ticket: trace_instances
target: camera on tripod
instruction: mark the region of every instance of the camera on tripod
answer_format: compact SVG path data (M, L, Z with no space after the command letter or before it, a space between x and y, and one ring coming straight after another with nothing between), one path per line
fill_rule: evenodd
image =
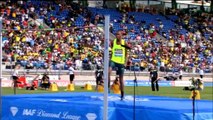
M203 88L203 81L202 80L198 78L199 79L195 79L193 76L191 79L188 80L191 81L191 86L187 87L185 87L182 89L188 91L199 90L199 91L203 90L204 86Z

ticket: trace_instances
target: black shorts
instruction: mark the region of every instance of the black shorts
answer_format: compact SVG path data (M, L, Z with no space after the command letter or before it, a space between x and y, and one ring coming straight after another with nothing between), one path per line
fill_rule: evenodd
M50 87L50 83L42 83L42 88L49 88Z
M70 81L73 81L74 79L74 74L70 74Z
M100 84L103 79L101 78L103 77L97 77L96 80L96 85Z
M182 75L181 76L180 74L179 79L182 80Z
M17 82L18 78L17 76L12 76L13 80L15 81L16 80Z
M114 69L116 69L116 75L123 75L124 73L125 66L122 64L117 63L113 61L110 61L109 63L111 68Z

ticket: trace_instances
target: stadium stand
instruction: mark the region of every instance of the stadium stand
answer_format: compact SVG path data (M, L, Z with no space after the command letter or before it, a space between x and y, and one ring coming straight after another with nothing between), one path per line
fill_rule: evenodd
M1 14L4 18L3 27L8 30L3 31L4 55L3 57L5 62L13 61L28 69L40 69L49 68L57 70L58 69L68 69L68 64L74 64L77 69L89 70L93 69L96 64L102 64L103 62L102 56L104 35L96 27L92 27L92 25L104 24L104 15L110 14L110 31L114 34L119 30L123 30L125 35L124 38L132 47L127 66L131 66L133 63L137 64L138 70L148 69L151 64L156 64L161 71L179 71L180 68L188 72L204 69L206 73L211 71L212 59L212 26L210 20L213 16L203 17L207 15L203 13L200 17L186 16L188 14L183 14L178 11L171 12L167 15L163 15L154 11L141 10L144 12L124 12L113 9L105 9L86 7L85 9L76 3L69 4L65 3L30 1L32 2L23 2L23 4L15 3L8 3L2 6L1 7ZM46 25L47 25L51 28L45 30L42 25L39 26L35 24L35 19L43 19ZM156 35L160 35L166 39L160 39ZM127 67L130 71L132 67Z

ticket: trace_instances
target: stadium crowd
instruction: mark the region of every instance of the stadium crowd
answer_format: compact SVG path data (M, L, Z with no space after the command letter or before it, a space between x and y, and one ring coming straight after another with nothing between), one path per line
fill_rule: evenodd
M30 3L29 5L17 4L13 4L11 5L7 5L3 6L2 11L6 11L8 9L12 11L6 15L4 13L4 20L3 24L4 28L8 29L8 31L3 31L4 40L4 53L5 51L4 61L11 61L8 59L12 58L12 61L16 61L26 68L48 68L51 63L52 69L59 69L63 63L64 67L68 68L68 64L69 65L74 63L78 69L82 67L81 63L84 63L84 69L91 69L90 64L95 60L99 58L99 52L101 48L101 44L102 42L103 36L97 28L89 27L87 22L82 26L86 28L77 28L71 25L69 29L53 29L43 30L39 29L39 26L34 25L28 29L24 29L24 21L18 17L14 17L11 15L15 12L18 12L16 8L20 8L24 6L28 6L29 8L33 7ZM49 20L51 19L51 24L56 28L61 28L57 25L61 24L57 18L55 20L52 15ZM30 14L28 9L22 9L26 14ZM30 21L29 19L24 19L28 24ZM37 13L33 12L35 8L31 12L35 14ZM46 9L41 7L40 9ZM70 22L65 22L68 24ZM12 24L15 23L15 26ZM56 26L53 25L56 23ZM24 16L24 14L21 15ZM18 29L15 28L18 27Z
M93 69L96 64L101 65L103 62L103 46L104 36L102 32L96 27L91 26L92 24L97 25L103 22L104 17L103 14L92 14L90 9L81 7L77 4L72 4L45 2L38 4L35 2L22 2L18 3L7 3L1 6L1 15L3 18L3 43L4 43L3 50L4 50L3 59L5 62L14 61L20 64L24 67L31 69L35 68L38 69L46 68L57 69L68 69L70 65L74 65L76 69L81 70L79 69L89 70ZM111 32L115 33L117 29L115 25L118 22L124 33L124 38L132 48L129 58L128 57L127 69L131 69L130 66L134 66L141 70L147 69L151 65L157 65L161 71L178 71L181 69L188 72L202 69L206 72L210 72L212 69L212 55L213 51L212 46L212 27L209 26L212 16L202 19L202 15L197 18L186 16L187 15L178 14L176 21L168 16L167 18L174 22L176 29L171 29L165 32L163 29L165 25L160 19L157 19L158 23L151 23L147 26L145 21L141 20L141 22L136 21L134 14L130 14L127 12L120 12L120 18L111 21ZM44 26L35 24L34 19L41 17L50 28L43 30ZM136 24L141 27L129 29L128 24ZM148 14L157 14L153 11L141 10ZM184 33L179 32L185 27L188 31ZM193 18L193 22L188 22ZM131 37L132 32L135 37ZM159 37L158 33L164 37ZM211 35L206 38L206 34ZM176 10L172 15L176 14ZM202 21L202 26L199 25Z

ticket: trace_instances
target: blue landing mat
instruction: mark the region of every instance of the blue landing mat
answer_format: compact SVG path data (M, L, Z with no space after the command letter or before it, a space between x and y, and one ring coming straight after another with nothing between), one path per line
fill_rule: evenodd
M90 93L86 92L82 93L54 93L44 94L22 95L17 95L3 96L2 99L3 101L2 120L102 120L103 114L103 93ZM192 120L192 100L188 99L183 99L166 97L148 96L137 96L136 101L135 114L136 120ZM120 101L119 95L110 94L108 97L109 103L109 111L108 109L109 120L133 120L133 96L126 95L124 101ZM195 120L213 120L213 101L205 100L196 100L195 105L196 113Z

